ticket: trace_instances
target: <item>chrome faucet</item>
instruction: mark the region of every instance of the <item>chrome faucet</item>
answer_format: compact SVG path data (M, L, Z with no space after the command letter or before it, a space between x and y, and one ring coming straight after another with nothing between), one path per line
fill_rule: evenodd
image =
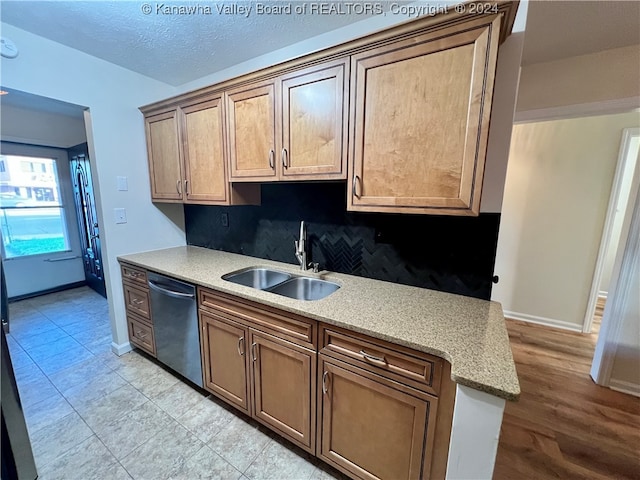
M300 230L300 236L298 241L294 241L295 247L295 254L297 259L300 264L301 270L307 270L307 259L306 242L307 238L306 229L304 221L301 221Z

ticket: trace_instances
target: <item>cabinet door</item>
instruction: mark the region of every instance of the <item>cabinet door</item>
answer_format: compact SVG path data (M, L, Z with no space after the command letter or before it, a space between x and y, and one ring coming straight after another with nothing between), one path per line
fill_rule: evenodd
M252 375L252 382L254 398L254 417L272 428L307 451L315 453L315 385L316 353L312 351L269 335L250 330L251 335Z
M231 178L237 181L264 180L274 180L277 174L275 144L276 135L275 106L275 86L273 82L251 85L232 90L226 94L229 148L230 172Z
M182 201L183 195L182 180L183 176L177 116L177 109L168 112L148 117L145 120L152 200L167 201Z
M215 394L221 397L249 414L247 371L248 366L247 353L248 338L246 328L232 321L218 317L214 315L201 312L200 317L202 336L201 335L204 374L205 388Z
M191 202L204 203L227 203L228 189L228 183L226 177L226 161L224 140L222 98L219 96L205 102L187 106L182 108L184 161L185 171L185 191L187 203Z
M314 179L346 179L346 147L347 119L348 63L345 59L295 72L282 78L282 149L280 153L280 159L282 166L282 177L291 180Z
M326 359L320 356L319 383L322 387L320 413L321 417L318 456L335 466L358 477L368 479L420 479L429 407L429 402L411 395L393 387L398 384L346 364Z
M477 215L479 211L499 36L499 18L492 16L372 49L352 56L352 104L350 160L348 210L468 215Z

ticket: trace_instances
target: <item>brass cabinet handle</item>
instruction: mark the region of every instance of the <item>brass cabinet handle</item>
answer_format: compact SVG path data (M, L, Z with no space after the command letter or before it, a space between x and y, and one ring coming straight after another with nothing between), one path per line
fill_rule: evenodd
M387 366L387 362L384 356L380 357L371 355L361 350L360 353L364 358L366 360L370 362L371 363L382 366Z
M256 342L252 343L252 361L255 362L257 361L256 352L256 348L257 344L255 343Z
M181 181L180 179L176 181L176 187L177 191L181 196L182 194L182 188Z
M326 396L328 389L327 391L326 381L329 371L324 371L322 378L322 391Z
M238 352L240 356L244 356L245 352L244 351L244 336L243 336L238 339L238 344L237 346ZM242 348L241 350L241 346L242 344Z
M271 169L275 169L275 153L273 149L272 148L269 152L269 166Z
M352 193L354 197L359 198L360 198L360 195L357 194L357 183L360 183L360 179L358 175L354 175L353 179L352 188Z
M289 166L288 163L288 153L286 148L283 148L281 153L282 163L283 166L286 170Z

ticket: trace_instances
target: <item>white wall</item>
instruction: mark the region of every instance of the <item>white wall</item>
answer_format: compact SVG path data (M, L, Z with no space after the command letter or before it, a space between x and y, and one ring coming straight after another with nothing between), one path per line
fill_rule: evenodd
M608 102L627 98L640 97L640 44L626 47L608 50L592 54L573 57L555 61L530 65L523 67L516 111L520 112L574 105L602 102Z
M636 113L623 114L514 125L497 251L495 271L500 277L500 282L493 288L492 299L501 302L507 316L578 330L582 327L597 256L623 129L640 126L640 116Z
M6 87L90 108L93 132L88 139L93 154L91 160L96 180L97 200L103 235L102 245L112 326L115 344L128 344L128 339L120 275L116 257L122 254L185 244L183 212L181 206L161 207L171 215L166 215L150 202L150 196L143 121L138 106L175 94L174 88L83 53L3 23L2 34L12 39L20 49L20 55L14 59L1 58L2 84ZM126 207L128 224L116 225L113 219L113 209L117 207ZM129 192L116 192L116 178L119 174L129 178ZM70 75L71 66L77 74Z
M65 149L86 142L85 128L83 119L69 116L45 112L39 112L34 110L3 104L0 113L0 137L2 141L6 141L56 147Z
M628 157L623 175L619 193L616 204L611 237L604 261L599 288L599 295L606 297L608 294L611 277L621 236L622 228L632 184L633 174L636 167L638 154L640 153L640 137L633 137L630 142L629 149L627 153Z

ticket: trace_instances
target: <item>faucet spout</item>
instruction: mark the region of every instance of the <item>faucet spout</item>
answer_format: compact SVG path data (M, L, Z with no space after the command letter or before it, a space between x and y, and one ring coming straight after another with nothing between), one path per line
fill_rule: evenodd
M301 221L300 229L300 233L299 240L294 241L295 249L295 254L297 259L300 264L301 270L307 270L307 262L306 239L306 229L305 222Z

